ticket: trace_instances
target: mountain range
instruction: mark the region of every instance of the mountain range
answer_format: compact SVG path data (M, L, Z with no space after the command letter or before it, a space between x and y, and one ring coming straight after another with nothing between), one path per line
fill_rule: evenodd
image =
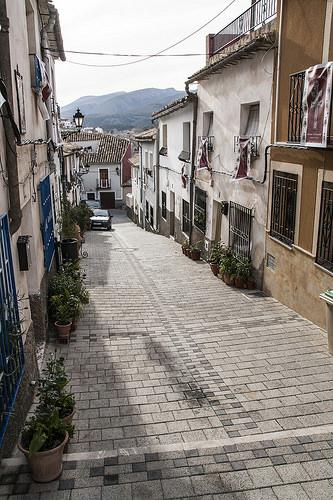
M84 126L101 127L106 131L138 129L143 129L152 125L151 118L152 112L157 111L167 104L184 96L185 92L170 88L165 89L147 88L129 92L116 92L99 96L84 96L61 108L61 117L71 119L78 107L85 117Z

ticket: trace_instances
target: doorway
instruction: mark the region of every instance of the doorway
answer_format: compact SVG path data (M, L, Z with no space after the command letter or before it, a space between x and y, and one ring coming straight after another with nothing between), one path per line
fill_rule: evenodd
M104 209L114 209L115 207L115 192L101 192L100 195L100 200L101 208Z
M174 238L175 232L175 193L172 191L170 191L170 236L173 236Z

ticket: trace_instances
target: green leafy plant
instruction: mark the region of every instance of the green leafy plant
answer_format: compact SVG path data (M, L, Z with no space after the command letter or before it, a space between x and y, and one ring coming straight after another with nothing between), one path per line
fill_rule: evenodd
M57 322L61 325L66 325L72 321L73 316L73 312L71 308L69 302L69 298L71 297L70 293L65 291L64 295L54 295L50 297L50 304L52 311L53 316Z
M66 198L62 203L61 213L58 218L58 224L60 233L62 239L73 238L75 237L77 232L76 229L76 221L75 221L71 205Z
M35 453L53 449L62 443L67 433L72 436L75 428L70 424L65 423L60 417L57 410L53 410L51 411L37 411L35 416L31 417L26 423L23 429L22 434L21 442L24 448L28 450L30 455Z
M93 214L93 211L84 203L80 203L79 205L71 208L71 214L73 219L80 227L81 232L83 233L90 228L90 218Z
M212 248L210 253L209 260L210 263L219 265L222 255L222 250L221 243L219 242L217 243L215 243Z
M220 268L221 275L222 274L227 273L231 276L234 277L236 273L237 265L237 260L233 253L232 249L228 247L223 247L221 251Z
M64 360L62 357L57 359L52 355L47 362L45 367L42 372L42 376L39 381L38 398L39 402L38 409L39 412L44 413L49 409L57 410L60 418L66 417L73 412L75 405L75 399L74 395L66 391L66 387L69 383L69 379L65 371Z
M237 259L235 275L236 277L241 279L245 282L246 282L251 278L252 272L252 267L250 262L248 259L244 259L238 258L240 259Z

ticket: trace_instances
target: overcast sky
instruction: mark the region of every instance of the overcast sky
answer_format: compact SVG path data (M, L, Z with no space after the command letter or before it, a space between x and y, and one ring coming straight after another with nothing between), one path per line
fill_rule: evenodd
M157 52L177 41L198 28L229 4L231 0L147 0L143 2L135 0L54 0L54 5L58 8L65 50L93 51L98 52L149 54ZM73 65L69 61L91 64L114 64L133 61L133 58L66 54L68 61L56 63L57 93L59 104L62 106L84 95L100 95L118 91L128 91L150 87L162 88L173 87L183 91L186 78L206 64L204 55L192 57L161 57L128 66L113 68L101 68ZM167 53L205 53L205 36L209 33L216 33L250 5L251 0L235 0L234 4L223 14L205 28L185 42L172 49Z

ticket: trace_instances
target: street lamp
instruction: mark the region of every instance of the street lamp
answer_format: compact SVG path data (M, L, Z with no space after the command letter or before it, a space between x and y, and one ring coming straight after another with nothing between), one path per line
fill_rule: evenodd
M79 131L80 131L83 125L84 117L85 116L81 113L79 107L76 112L73 116L73 120L78 130Z

